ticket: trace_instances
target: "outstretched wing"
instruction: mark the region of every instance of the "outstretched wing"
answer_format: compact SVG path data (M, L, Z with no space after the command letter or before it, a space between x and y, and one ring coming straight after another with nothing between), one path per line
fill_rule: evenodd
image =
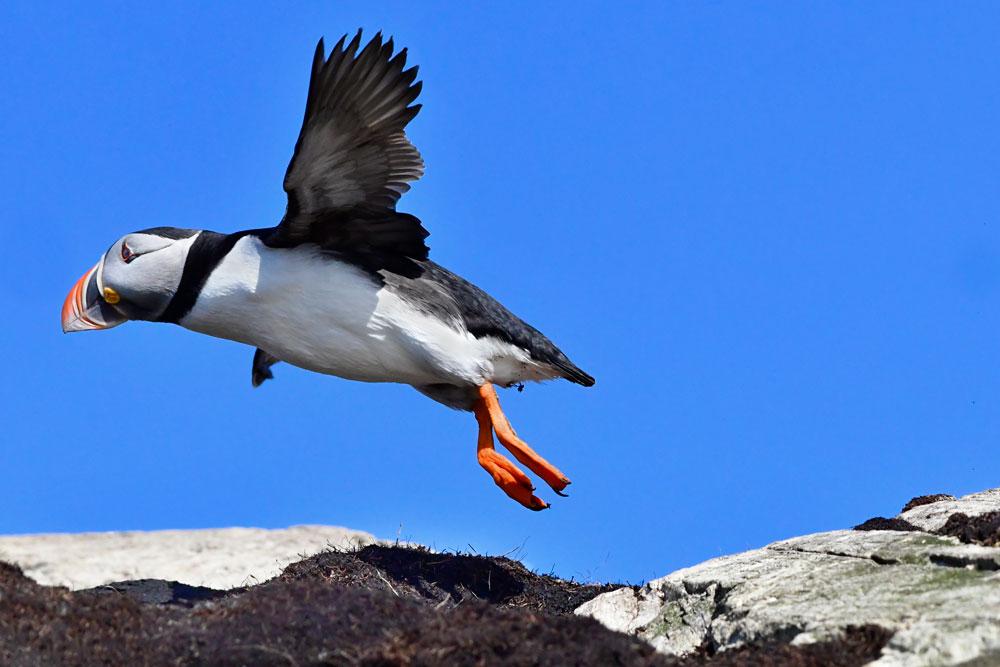
M384 43L380 32L359 52L361 30L345 47L346 36L340 39L326 58L321 38L314 57L303 125L283 183L289 199L285 216L269 245L289 245L312 240L332 249L388 252L420 259L428 255L423 239L428 235L415 217L394 213L397 200L424 171L421 156L405 135L404 128L421 107L412 104L420 92L421 82L414 82L418 68L405 69L406 49L394 55L392 39Z

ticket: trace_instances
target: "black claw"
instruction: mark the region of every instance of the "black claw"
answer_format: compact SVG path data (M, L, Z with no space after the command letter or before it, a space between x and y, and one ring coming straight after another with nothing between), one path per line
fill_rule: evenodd
M558 496L565 497L569 497L569 494L567 494L557 490L554 490L554 491Z

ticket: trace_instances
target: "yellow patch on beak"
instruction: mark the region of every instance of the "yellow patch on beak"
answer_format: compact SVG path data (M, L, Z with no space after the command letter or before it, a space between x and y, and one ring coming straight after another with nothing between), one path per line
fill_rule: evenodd
M113 288L109 287L105 287L103 291L103 297L106 302L110 304L117 304L120 300L120 296Z

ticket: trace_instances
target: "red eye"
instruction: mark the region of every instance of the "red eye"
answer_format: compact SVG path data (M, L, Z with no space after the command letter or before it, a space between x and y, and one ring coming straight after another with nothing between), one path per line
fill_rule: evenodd
M134 260L137 256L127 245L124 241L121 247L121 257L125 263L129 263Z

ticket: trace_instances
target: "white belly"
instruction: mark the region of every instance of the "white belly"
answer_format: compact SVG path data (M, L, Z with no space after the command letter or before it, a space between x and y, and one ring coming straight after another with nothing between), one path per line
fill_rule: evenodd
M508 383L522 378L494 377L496 373L514 376L527 359L523 351L492 339L476 339L457 323L448 323L424 313L375 282L361 270L321 254L313 245L287 249L268 249L254 236L243 237L209 277L190 313L180 321L185 328L259 347L282 360L309 370L363 381L404 383L418 385L439 383L478 384L489 381Z

